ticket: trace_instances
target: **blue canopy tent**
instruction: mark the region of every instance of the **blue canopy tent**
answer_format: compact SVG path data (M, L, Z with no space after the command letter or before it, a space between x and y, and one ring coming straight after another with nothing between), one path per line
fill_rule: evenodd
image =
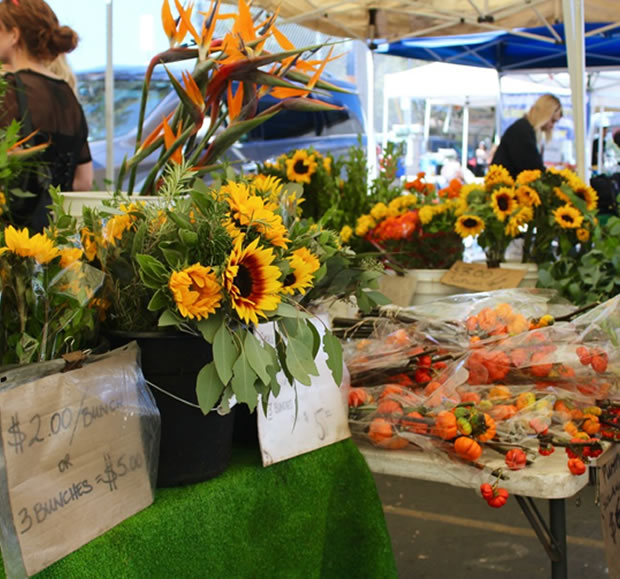
M403 57L496 69L499 73L517 70L547 69L566 69L568 65L564 24L558 24L548 27L543 26L511 32L493 32L443 37L417 38L404 39L392 43L379 45L376 52ZM609 67L620 68L620 29L617 24L603 23L585 23L585 63L587 68L598 69Z

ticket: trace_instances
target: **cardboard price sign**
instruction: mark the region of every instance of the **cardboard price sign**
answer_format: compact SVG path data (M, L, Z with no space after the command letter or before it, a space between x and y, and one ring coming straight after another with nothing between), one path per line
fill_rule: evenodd
M152 503L153 497L149 473L150 449L143 436L144 402L138 388L144 388L137 362L137 346L129 346L115 351L98 361L67 373L57 373L27 382L3 388L0 392L0 430L4 462L2 491L6 500L1 510L3 559L9 577L31 575L43 569Z
M489 268L483 264L475 264L458 261L441 277L441 283L458 287L474 291L489 291L503 289L516 288L519 284L525 275L525 270L517 269Z
M350 437L347 401L345 397L346 390L339 388L326 364L326 355L321 349L315 360L319 375L312 378L310 387L297 383L294 389L282 372L278 376L281 388L277 398L270 394L266 415L260 402L257 409L259 438L263 463L265 466L300 455ZM275 342L273 324L260 324L260 336L273 345ZM315 326L323 336L323 325L317 322Z

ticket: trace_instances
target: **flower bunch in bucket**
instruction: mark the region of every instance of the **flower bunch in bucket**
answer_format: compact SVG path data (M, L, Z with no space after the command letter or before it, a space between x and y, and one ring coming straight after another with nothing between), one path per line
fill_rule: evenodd
M277 395L280 387L277 374L283 371L289 381L309 385L317 370L314 358L319 350L325 350L335 382L340 384L343 367L340 343L327 328L321 338L302 300L315 291L315 298L333 291L339 279L330 275L332 260L339 260L339 270L346 270L351 256L341 249L335 233L296 218L299 199L276 179L262 175L244 179L229 175L208 185L194 177L194 172L183 163L166 171L158 200L147 202L120 196L100 208L85 208L80 234L85 254L106 273L106 280L102 297L106 313L105 327L111 330L146 331L172 329L194 335L211 345L214 359L204 366L197 377L197 399L205 414L221 399L225 404L233 395L254 410L260 394L265 405L271 392ZM378 274L358 270L341 289L363 294L369 308L376 305L375 294L370 288ZM275 322L273 330L264 330L261 322Z
M387 265L398 270L420 268L427 269L448 268L463 256L463 242L455 230L455 225L459 208L458 191L459 185L455 182L445 189L437 190L435 186L424 179L424 174L420 173L415 180L405 183L404 188L406 193L393 198L388 202L378 202L371 208L370 212L359 217L355 229L355 235L365 240L375 248L381 252L381 256Z

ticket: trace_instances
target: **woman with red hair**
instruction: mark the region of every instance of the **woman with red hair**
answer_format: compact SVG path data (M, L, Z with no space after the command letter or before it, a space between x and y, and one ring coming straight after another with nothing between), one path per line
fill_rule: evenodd
M0 127L5 127L14 120L21 122L21 132L24 137L37 130L34 142L49 144L38 158L36 169L29 171L27 181L20 186L36 196L13 198L9 205L12 219L17 225L29 227L32 231L39 231L48 224L49 186L60 187L61 191L88 190L92 187L93 169L87 140L88 130L83 111L70 86L50 71L49 66L59 56L71 51L78 45L77 33L67 26L61 26L53 10L42 0L2 0L0 4L0 62L6 70L7 90L0 111Z

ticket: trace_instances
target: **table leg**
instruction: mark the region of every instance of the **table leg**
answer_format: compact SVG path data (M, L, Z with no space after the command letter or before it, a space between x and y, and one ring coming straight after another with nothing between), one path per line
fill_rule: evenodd
M549 499L549 518L551 535L555 540L559 554L558 560L552 560L552 579L567 579L567 561L566 530L565 503L564 499Z

